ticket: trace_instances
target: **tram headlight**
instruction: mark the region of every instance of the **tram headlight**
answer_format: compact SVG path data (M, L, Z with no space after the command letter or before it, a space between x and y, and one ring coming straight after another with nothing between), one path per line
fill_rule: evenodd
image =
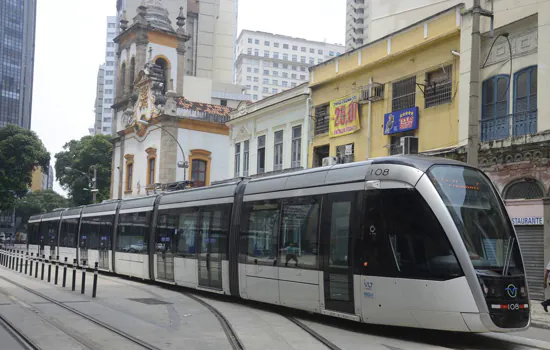
M521 286L520 290L520 294L522 297L526 297L526 291L525 286Z
M486 298L488 296L489 290L489 289L481 278L478 277L479 282L482 290Z

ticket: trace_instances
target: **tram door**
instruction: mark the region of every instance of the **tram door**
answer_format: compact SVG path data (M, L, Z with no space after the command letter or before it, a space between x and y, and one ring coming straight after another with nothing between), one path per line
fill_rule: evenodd
M225 239L224 229L222 226L224 213L222 209L208 209L200 212L200 216L199 231L197 237L198 266L199 286L204 287L218 289L222 290L222 259Z
M57 254L56 250L57 246L57 240L58 222L54 221L49 224L49 235L48 233L50 252L49 254L54 260Z
M88 248L87 237L86 235L82 235L80 238L80 263L82 263L85 259L88 264Z
M109 255L110 243L109 236L104 235L100 235L99 248L99 256L98 267L104 269L109 269Z
M354 314L353 273L352 244L352 234L356 227L354 209L357 205L356 192L348 192L344 193L336 193L327 195L323 207L321 234L321 239L324 247L322 253L323 257L322 261L324 276L323 280L324 284L324 297L325 309L343 313Z
M174 281L174 258L175 240L174 240L177 228L175 226L175 222L168 223L163 221L171 220L174 221L173 216L163 215L160 219L160 225L157 236L156 248L157 264L157 278L169 281Z

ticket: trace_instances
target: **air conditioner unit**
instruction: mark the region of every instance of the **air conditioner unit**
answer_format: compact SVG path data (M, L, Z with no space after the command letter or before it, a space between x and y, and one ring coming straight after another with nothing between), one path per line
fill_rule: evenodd
M322 159L322 166L328 166L338 164L338 158L336 157L326 157Z
M374 83L366 85L361 87L361 96L360 100L363 101L370 101L372 102L384 99L384 85L379 83L374 82Z
M405 136L400 138L401 152L403 154L418 154L418 137L409 136Z

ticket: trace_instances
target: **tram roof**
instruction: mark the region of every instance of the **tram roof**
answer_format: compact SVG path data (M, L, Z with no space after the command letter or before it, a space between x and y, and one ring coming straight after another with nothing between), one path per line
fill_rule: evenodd
M35 214L37 215L32 215L29 219L28 221L30 222L35 221L40 221L42 217L42 214Z
M63 212L63 217L69 216L80 215L83 208L82 205L81 207L71 208L70 208Z
M145 208L149 208L152 210L153 208L158 195L152 195L150 196L140 197L133 199L129 199L121 201L120 211L121 210L128 209Z
M82 214L99 213L107 212L111 212L114 214L120 202L121 201L113 201L115 202L111 202L96 204L94 204L86 206L82 209Z
M61 216L64 211L65 210L59 210L51 212L45 213L44 213L41 218L42 220L47 219L57 218L61 218Z
M380 165L384 164L401 165L415 168L423 172L427 171L431 166L439 164L446 165L459 165L464 166L464 163L444 158L435 157L420 155L397 155L370 159L366 161L356 162L315 168L299 171L254 179L250 180L246 187L245 195L264 193L285 190L332 185L361 181L365 180L369 166L376 164Z
M213 199L233 197L235 193L235 190L240 181L226 183L212 186L189 189L171 192L163 194L160 199L159 205L166 205L187 202L201 201Z

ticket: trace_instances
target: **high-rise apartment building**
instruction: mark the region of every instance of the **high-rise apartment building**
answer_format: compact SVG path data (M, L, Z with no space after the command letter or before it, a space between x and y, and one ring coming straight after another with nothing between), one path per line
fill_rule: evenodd
M352 50L365 44L369 41L369 29L371 18L371 0L346 0L346 51Z
M237 85L246 86L246 92L252 100L256 101L299 85L309 80L309 67L323 62L344 52L344 46L336 44L331 44L264 32L243 30L237 39L236 80Z
M107 21L106 42L105 63L100 66L98 70L96 94L96 98L94 106L95 115L94 128L89 130L91 134L101 134L110 135L112 132L113 113L111 107L113 103L116 91L115 76L116 78L115 63L116 59L115 55L116 49L113 39L116 35L117 31L117 16L108 16Z
M0 127L10 124L15 124L30 130L34 63L34 53L36 10L36 0L0 0Z

